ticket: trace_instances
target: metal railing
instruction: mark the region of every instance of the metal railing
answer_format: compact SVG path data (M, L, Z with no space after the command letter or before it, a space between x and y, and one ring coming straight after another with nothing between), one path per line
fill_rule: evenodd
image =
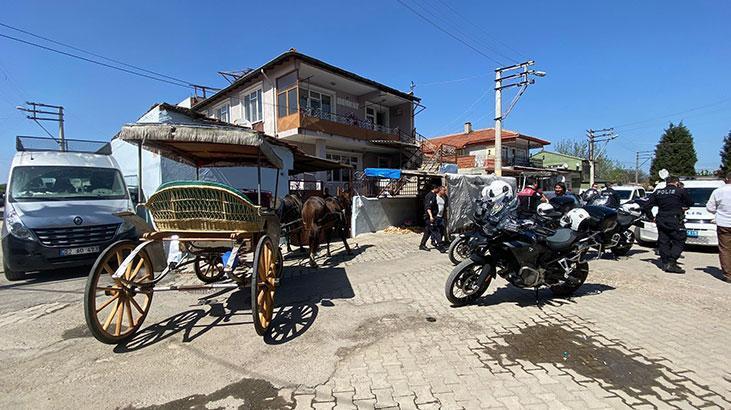
M310 108L299 108L302 115L313 118L316 118L341 124L354 126L359 128L376 131L393 135L399 135L400 133L399 128L392 128L373 123L372 121L360 119L353 115L344 115L323 111L322 109Z

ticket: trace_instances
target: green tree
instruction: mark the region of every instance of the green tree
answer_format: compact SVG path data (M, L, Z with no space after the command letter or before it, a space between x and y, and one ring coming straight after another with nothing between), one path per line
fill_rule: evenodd
M622 182L619 180L624 179L623 170L620 163L607 157L606 153L598 151L595 155L595 175L596 179L612 181L613 182ZM554 147L556 152L577 157L589 159L589 147L587 141L580 141L569 139L561 139ZM634 174L632 174L632 182L634 179Z
M652 178L657 178L658 172L662 169L667 169L671 175L696 175L695 166L697 158L692 135L688 129L682 122L677 125L671 124L665 129L655 150L655 155L650 168L650 174Z
M720 167L718 171L719 176L725 176L731 169L731 130L724 139L723 147L720 152L721 162Z

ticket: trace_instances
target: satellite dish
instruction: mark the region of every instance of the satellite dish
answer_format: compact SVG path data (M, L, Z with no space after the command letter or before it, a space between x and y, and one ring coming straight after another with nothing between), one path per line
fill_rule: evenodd
M659 174L660 178L664 180L664 179L668 178L670 174L669 173L666 169L661 169L659 172Z

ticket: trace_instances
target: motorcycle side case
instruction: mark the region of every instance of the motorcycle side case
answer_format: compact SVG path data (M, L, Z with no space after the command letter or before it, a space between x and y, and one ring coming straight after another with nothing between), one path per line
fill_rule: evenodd
M618 215L617 216L617 211L609 207L588 205L584 207L590 217L589 220L589 228L596 231L609 232L616 228Z

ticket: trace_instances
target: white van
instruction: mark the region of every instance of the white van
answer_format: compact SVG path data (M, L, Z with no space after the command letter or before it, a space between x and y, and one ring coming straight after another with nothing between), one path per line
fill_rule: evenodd
M5 197L4 223L1 231L4 273L8 280L18 280L23 278L27 272L84 266L90 266L105 247L118 240L136 237L134 227L113 214L133 209L127 189L117 163L112 157L109 146L94 153L44 150L27 150L18 139L18 150L12 161Z
M718 242L714 215L710 213L706 210L706 204L712 192L717 188L724 185L724 181L712 179L686 179L682 181L685 189L693 200L693 206L686 211L685 216L685 226L687 230L687 244L710 246L718 246ZM658 236L656 227L654 223L645 222L643 228L638 227L635 234L640 241L649 242L656 242ZM655 187L655 190L664 188L666 183L662 182ZM653 215L657 215L657 208L652 208Z
M620 203L623 204L627 203L627 202L643 198L647 195L644 188L640 186L632 185L618 185L612 187L613 189L618 195L620 199Z

